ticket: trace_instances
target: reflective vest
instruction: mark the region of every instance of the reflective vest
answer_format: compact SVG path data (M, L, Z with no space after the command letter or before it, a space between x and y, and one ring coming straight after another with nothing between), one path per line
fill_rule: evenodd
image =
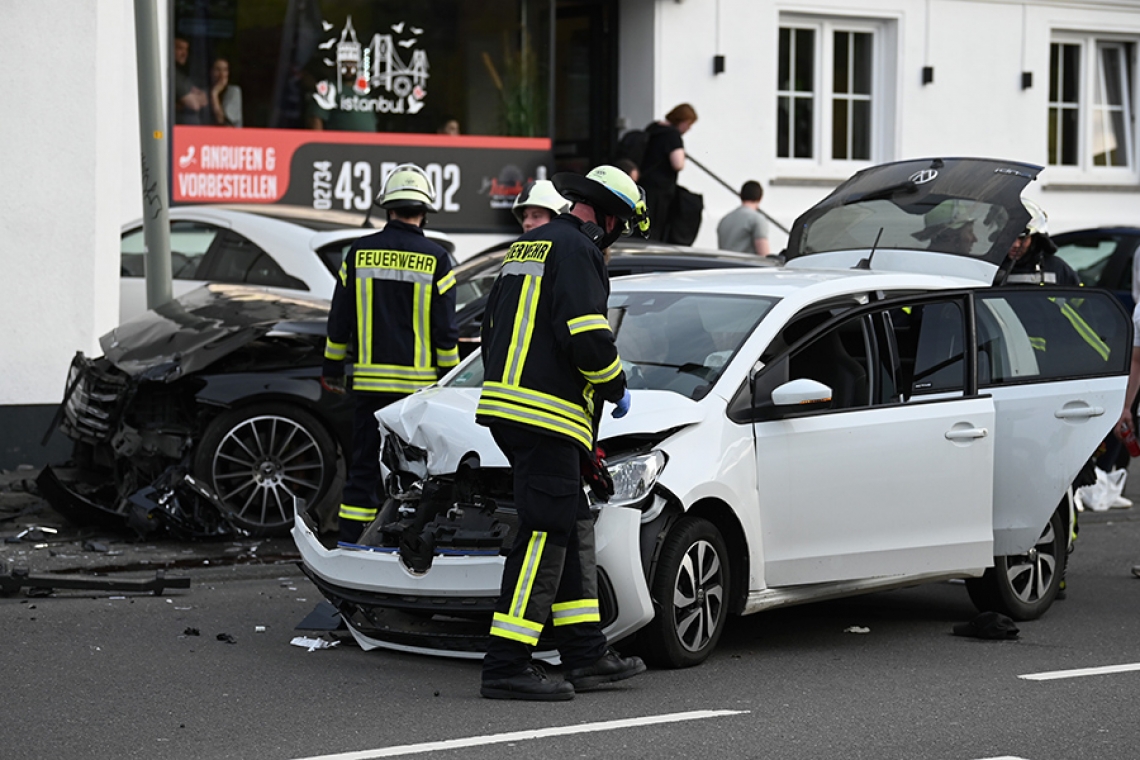
M595 398L619 401L625 389L625 378L606 314L609 284L601 251L580 231L581 220L566 213L524 235L510 247L490 294L482 325L481 351L484 363L484 384L477 410L477 421L484 425L503 422L567 438L592 452L595 434Z
M324 375L342 376L350 342L354 342L353 387L356 391L409 394L436 381L440 371L449 369L458 363L454 278L446 250L426 238L419 227L391 219L382 231L360 238L349 250L340 269L328 320Z

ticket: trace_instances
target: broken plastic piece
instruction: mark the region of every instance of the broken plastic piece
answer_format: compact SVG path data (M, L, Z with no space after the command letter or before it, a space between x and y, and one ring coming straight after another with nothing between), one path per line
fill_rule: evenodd
M330 641L325 638L297 636L292 639L290 643L295 646L307 648L309 652L319 649L331 648L338 645L339 641Z
M237 642L236 638L230 634L226 633L219 633L216 637L217 640L230 644L236 644Z
M870 633L870 628L866 627L856 626L852 626L845 629L844 632L851 633L861 634L865 634Z

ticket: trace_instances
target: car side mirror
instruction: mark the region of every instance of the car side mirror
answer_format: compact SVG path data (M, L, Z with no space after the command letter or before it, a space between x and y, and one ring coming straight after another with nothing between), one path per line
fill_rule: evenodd
M777 408L798 407L803 408L807 405L828 404L832 401L832 389L821 382L808 378L799 378L785 383L774 389L771 394L772 402Z

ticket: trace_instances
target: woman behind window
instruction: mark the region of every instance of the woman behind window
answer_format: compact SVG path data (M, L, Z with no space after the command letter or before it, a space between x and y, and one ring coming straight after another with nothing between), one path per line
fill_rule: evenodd
M207 123L218 126L242 127L242 96L240 87L229 84L229 62L223 58L217 58L213 63L210 73L211 82L210 95L210 119Z

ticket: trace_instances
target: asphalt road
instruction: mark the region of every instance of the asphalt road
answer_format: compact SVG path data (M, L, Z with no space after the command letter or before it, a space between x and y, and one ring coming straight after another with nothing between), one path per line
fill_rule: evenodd
M0 669L5 699L0 724L0 758L33 758L262 758L269 760L427 756L474 758L801 758L973 760L988 758L1134 760L1140 753L1135 705L1140 691L1140 669L1033 681L1023 676L1085 668L1140 665L1137 605L1140 583L1128 570L1140 557L1140 507L1085 515L1069 574L1070 594L1039 621L1023 623L1017 641L984 641L950 635L953 625L975 616L961 584L939 584L766 613L732 622L716 654L702 667L678 671L656 671L564 703L516 703L478 698L479 663L358 649L351 641L316 651L290 645L296 626L320 598L294 566L267 556L279 546L224 543L210 549L154 545L142 552L182 558L168 573L190 575L191 589L159 596L60 592L50 598L0 598ZM67 549L10 547L34 559L48 549L66 557ZM141 561L159 563L157 556L135 562L126 577L146 576ZM115 559L135 558L127 546Z

